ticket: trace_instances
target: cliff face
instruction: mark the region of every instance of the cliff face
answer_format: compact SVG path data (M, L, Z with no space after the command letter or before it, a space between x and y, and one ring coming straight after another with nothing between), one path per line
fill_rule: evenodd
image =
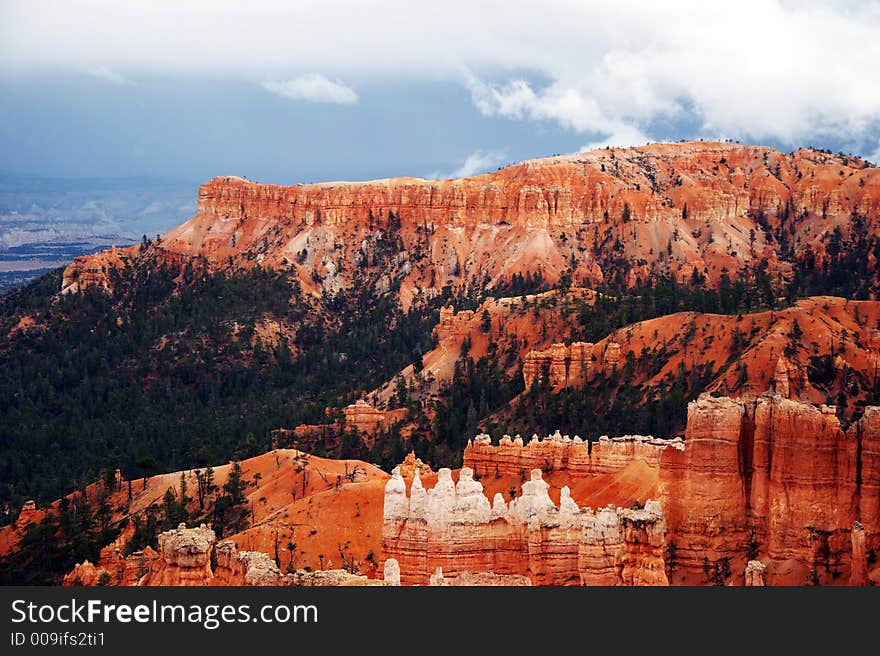
M631 363L621 381L633 386L653 387L677 375L681 367L690 370L711 365L714 375L706 385L706 390L731 396L756 395L770 388L782 397L822 404L844 390L852 408L859 401L869 401L870 386L857 381L872 381L880 364L880 333L876 329L880 314L880 302L848 300L836 297L820 296L800 299L791 308L743 315L685 312L642 321L617 330L595 343L576 342L527 351L523 360L523 377L526 388L546 372L548 386L554 389L579 386L597 379L607 380L616 365L618 375ZM718 366L729 361L732 366Z
M598 475L619 473L636 459L655 469L659 466L660 454L669 444L681 449L681 440L663 440L645 436L603 437L593 443L585 442L578 436L559 435L559 431L543 440L534 434L527 444L519 435L514 438L506 435L501 438L498 445L492 445L490 435L478 435L466 447L463 459L465 467L469 467L478 475L486 477L497 476L523 477L532 469L567 473L573 481Z
M880 409L873 407L867 407L864 416L850 431L855 433L859 448L857 460L859 467L860 481L859 492L859 521L864 531L864 537L867 551L873 552L876 558L880 553Z
M401 409L384 411L377 409L360 399L353 404L346 406L343 411L347 426L359 432L368 433L373 433L380 429L386 428L393 423L402 420L405 416L405 411Z
M733 557L744 551L747 522L745 485L742 475L740 443L743 431L745 408L743 404L731 399L705 396L697 403L690 403L688 410L688 421L683 451L665 451L661 457L660 474L661 496L680 571L702 576L705 558L713 564L725 557Z
M160 558L160 554L150 547L136 551L125 557L125 546L134 534L134 525L130 521L117 538L100 551L98 562L93 564L87 560L80 564L75 565L74 569L63 578L62 586L80 585L84 586L107 585L132 586L138 584L139 580L147 574L155 561Z
M859 160L806 151L785 155L769 148L702 142L598 151L529 161L490 174L459 180L431 181L411 178L313 184L285 187L258 184L239 178L216 178L200 188L197 216L166 234L156 248L188 257L204 257L213 267L262 265L295 269L308 291L335 290L353 285L354 271L382 259L387 282L400 278L400 301L406 308L419 292L433 293L447 284L494 283L515 273L541 270L547 282L556 282L575 260L575 276L594 284L604 280L603 264L612 243L619 241L623 256L635 263L629 278L643 277L668 249L665 268L683 280L696 267L716 283L724 266L733 273L766 257L772 268L788 273L791 262L780 262L771 231L798 216L793 239L799 248L824 253L822 234L841 224L847 231L853 211L875 224L880 208L880 174ZM107 268L117 264L100 255L78 258L65 273L64 288L88 284L108 284ZM387 259L389 244L395 256Z
M436 487L427 491L415 475L407 497L406 483L397 470L386 485L383 536L384 553L399 560L403 584L425 584L436 567L453 576L463 572L527 576L533 584L641 585L656 584L842 584L850 580L862 585L880 574L874 564L878 547L877 408L867 408L864 417L844 432L833 410L768 394L747 401L706 395L689 404L685 441L634 437L601 440L592 446L564 435L524 443L506 436L495 446L486 435L477 436L465 453L465 466L455 484L448 470L441 470ZM658 501L646 501L644 507L620 508L613 504L597 511L576 504L567 485L561 489L558 504L551 500L543 475L565 475L581 496L591 483L612 490L636 463L659 476ZM506 503L500 493L490 503L474 473L488 481L519 475L534 466L519 496Z
M534 585L615 584L664 584L662 548L665 528L659 506L651 501L643 512L610 507L595 513L589 508L580 509L571 497L567 486L562 488L558 506L551 499L540 469L532 470L529 480L522 485L522 494L507 504L498 492L491 503L484 495L482 483L473 479L473 471L466 467L460 471L458 482L453 482L450 470L441 468L436 486L426 491L417 474L413 479L408 497L404 480L396 468L386 486L383 540L385 557L393 557L400 564L401 580L404 585L438 583L437 571L459 578L489 573L496 577L526 577Z
M869 408L865 417L844 433L832 407L816 407L776 396L765 395L747 402L705 396L690 404L684 452L664 451L660 464L660 485L670 533L675 543L681 580L694 581L706 576L699 566L731 565L736 572L744 561L759 554L768 561L764 577L769 584L834 583L850 569L853 522L860 517L877 522L874 490L864 484L866 474L871 479L873 463L860 462L859 453L872 444L876 434L872 424L876 410Z
M266 553L254 551L239 551L234 541L228 540L215 545L215 534L203 526L191 530L182 525L176 529L159 535L159 554L152 561L148 572L137 582L119 581L118 585L227 586L359 586L392 585L398 584L397 580L378 580L340 570L316 571L297 570L286 574L282 573L276 564ZM88 576L94 567L87 562L75 569L70 575ZM212 571L210 560L212 549L216 560L216 570ZM87 585L94 585L90 577L78 582Z
M150 569L137 584L144 586L158 585L163 586L199 586L210 585L214 577L210 563L210 554L216 540L215 533L203 525L194 529L186 528L185 524L181 524L178 528L158 535L159 557L151 564Z

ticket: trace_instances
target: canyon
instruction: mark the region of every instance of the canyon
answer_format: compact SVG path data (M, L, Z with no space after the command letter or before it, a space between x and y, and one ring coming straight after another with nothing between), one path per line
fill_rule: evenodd
M880 516L878 512L878 408L868 407L863 418L843 431L833 408L794 401L769 393L748 400L704 395L689 404L685 439L665 440L637 436L604 438L595 443L557 434L543 440L504 436L495 446L487 435L479 435L466 447L465 464L454 483L451 471L441 469L436 484L427 490L416 473L407 481L397 469L385 488L383 552L399 562L403 584L426 584L437 567L447 576L478 572L528 577L532 584L639 585L765 584L782 585L876 583L880 575L876 557L880 541ZM484 494L484 482L513 475L523 481L520 495L506 502L502 493ZM636 465L648 483L640 502L631 503L624 489L613 490ZM585 505L598 490L618 498L605 506ZM552 500L547 475L559 490Z
M316 533L337 541L342 568L304 551L282 568L287 556L278 556L278 535L288 527L301 536L303 525L293 515L295 504L282 505L274 498L249 529L220 541L207 526L175 528L159 535L158 547L121 555L131 528L102 551L99 563L82 562L64 579L67 585L790 585L874 585L880 582L880 408L867 407L863 417L844 430L832 407L791 400L770 392L755 397L735 399L707 394L690 403L684 439L625 436L591 442L558 433L542 439L504 436L495 444L487 434L474 436L465 450L463 468L434 471L411 455L390 474L368 472L303 497ZM292 480L305 455L287 461L274 451L245 466L254 473L256 463L277 463L275 483ZM355 516L372 507L363 525L340 526L341 517ZM39 513L26 504L20 525ZM316 460L308 466L329 469L333 462ZM374 553L360 559L353 556L369 545ZM347 558L341 540L344 535L352 556ZM260 481L262 495L274 485Z
M111 460L75 462L76 491L52 503L9 503L0 533L0 558L30 544L52 517L94 502L102 508L102 546L64 561L65 585L536 585L874 585L880 582L880 310L876 236L880 231L880 173L861 159L806 149L787 154L763 147L709 141L602 150L525 162L464 180L393 179L280 186L221 176L200 187L196 217L151 241L78 258L53 280L51 299L41 306L26 297L3 324L9 348L76 355L77 343L49 340L55 335L114 340L114 368L145 382L141 407L165 407L173 422L187 411L173 402L179 392L195 409L228 393L228 431L212 433L217 452L183 434L163 451L165 475L140 463L152 443L117 444L113 425L95 434L116 449ZM46 399L71 384L103 389L81 371L100 371L100 347L47 381ZM857 270L864 284L842 291L840 276ZM99 333L76 304L101 309ZM213 468L214 486L205 489L206 463L227 460L240 459ZM469 366L481 376L482 396L462 375ZM259 308L247 291L254 280L268 298ZM620 420L610 428L598 421L614 407ZM240 421L256 407L272 419ZM46 431L35 444L54 445L60 438ZM82 484L85 472L105 474L99 482ZM108 383L104 398L127 398ZM216 509L234 505L232 524ZM241 495L229 491L240 473ZM127 330L150 336L138 343Z

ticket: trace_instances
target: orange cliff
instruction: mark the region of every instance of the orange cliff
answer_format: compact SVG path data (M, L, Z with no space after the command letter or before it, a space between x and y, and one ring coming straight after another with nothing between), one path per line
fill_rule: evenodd
M666 441L635 437L606 439L592 445L562 435L528 443L506 437L494 447L487 436L478 436L465 451L465 466L455 484L448 470L442 470L435 488L426 491L418 475L408 482L397 471L386 485L383 536L384 554L398 560L403 584L425 584L438 567L448 576L485 572L528 577L532 584L613 584L617 585L734 583L780 585L868 583L880 581L875 555L880 547L880 408L867 407L864 417L844 431L831 408L810 405L769 394L748 401L704 395L689 405L685 440ZM482 490L497 478L523 473L531 467L530 480L521 486L521 495L508 502L497 492L491 502ZM633 472L643 480L639 505L632 504ZM567 481L553 501L544 478ZM596 511L585 504L601 492L603 507Z
M522 495L506 503L499 492L490 503L469 467L460 471L457 483L453 482L450 470L441 468L436 486L426 492L418 475L413 477L408 498L405 481L396 469L386 486L384 520L385 554L399 562L402 584L428 584L434 571L461 576L482 573L507 576L526 576L534 585L663 585L667 583L663 567L664 521L657 502L647 502L645 509L604 508L596 512L578 507L566 485L561 489L558 506L549 496L549 486L539 469L532 470L529 480L522 484Z
M281 555L280 568L285 574L307 569L313 571L343 567L376 578L381 560L381 527L383 486L389 475L372 465L358 460L334 460L322 458L292 449L279 449L241 461L242 478L248 483L244 492L250 510L248 527L238 533L222 536L223 541L232 540L242 551ZM168 489L177 496L182 474L186 481L190 497L197 497L199 470L186 470L130 481L118 480L111 490L105 490L101 482L88 487L89 499L104 494L114 511L113 521L128 522L119 537L101 551L98 562L82 562L66 576L65 584L95 585L100 581L114 585L133 585L151 571L147 580L188 580L180 569L172 569L170 574L164 573L169 564L178 567L173 555L177 550L169 545L163 554L149 547L125 555L136 519L143 521L147 513L156 510ZM10 525L0 530L0 553L8 553L16 548L24 529ZM191 517L209 518L214 497L211 493L201 509L197 498L190 499L188 507ZM32 504L26 504L20 525L43 518L47 510L35 510ZM232 468L228 464L213 468L215 485L221 490ZM205 580L200 569L191 579ZM48 510L57 512L57 501Z
M265 553L257 551L239 551L234 541L228 540L216 544L215 532L203 525L196 528L188 528L182 523L178 528L161 533L158 538L159 552L147 548L147 563L141 556L138 574L132 578L127 567L122 578L115 578L103 567L96 567L87 561L77 566L64 580L64 585L180 586L358 586L399 584L399 579L388 575L381 579L373 579L341 570L317 571L304 570L282 573L276 563ZM385 572L393 572L394 562L389 560ZM212 570L212 553L217 564ZM136 561L139 554L131 554ZM102 552L102 563L106 555Z
M683 312L638 322L615 331L598 342L555 343L550 348L527 351L523 361L523 377L526 388L546 375L549 388L577 387L600 377L608 377L614 367L622 374L629 359L632 366L626 384L650 387L678 375L680 367L712 366L714 376L705 386L706 391L739 396L753 396L769 388L785 397L822 404L845 389L851 406L867 401L871 386L853 381L873 381L880 366L880 332L875 328L880 320L880 301L855 301L837 297L818 296L800 299L791 308L740 315ZM810 380L808 371L816 356L829 355L829 371L818 380Z
M622 255L631 262L630 284L657 266L685 281L695 268L716 283L725 266L732 274L763 259L784 275L790 272L792 262L783 262L771 233L783 222L793 222L796 252L824 253L824 235L840 225L848 233L853 213L866 217L869 230L876 230L880 211L880 172L858 159L805 150L786 155L767 147L705 142L693 142L596 151L527 161L489 174L457 180L388 179L365 182L332 182L286 187L254 183L237 177L219 177L200 187L197 216L162 236L154 249L186 258L202 257L213 267L262 265L296 271L305 289L318 293L352 287L358 269L378 265L391 245L396 256L380 263L386 288L394 278L400 279L400 302L407 308L420 293L434 294L447 284L492 286L516 273L541 271L546 282L557 283L565 272L592 285L604 281L603 265L612 243L619 242ZM109 285L109 268L121 266L120 257L101 254L77 258L64 273L64 291L92 284ZM140 246L122 252L133 260Z
M685 439L665 440L640 436L601 439L592 444L558 433L544 439L503 438L496 445L484 434L467 444L462 470L435 472L412 456L389 476L363 463L330 461L282 449L242 462L256 519L251 527L219 542L212 529L180 527L162 534L157 551L149 548L124 556L132 525L101 552L99 563L80 563L65 579L65 584L168 585L376 585L380 584L507 585L825 584L877 584L880 578L876 555L880 547L880 408L866 407L864 416L844 430L832 409L768 394L748 400L703 395L689 404ZM130 515L156 502L180 474L168 474L133 484ZM111 498L113 506L124 506L124 484ZM216 480L223 481L229 467L218 467ZM41 512L27 506L25 518Z
M410 390L411 398L423 398L437 393L452 380L457 362L466 344L468 356L476 360L483 356L493 359L511 375L515 373L520 361L524 359L531 349L549 347L553 341L569 338L577 328L568 316L584 305L592 305L597 295L593 290L574 287L566 290L557 289L535 294L487 299L474 310L457 311L451 306L439 308L439 319L432 332L436 346L422 355L422 369L416 370L412 364L401 370L400 374ZM376 405L388 405L397 390L397 376L367 395ZM498 358L498 354L506 354L510 357Z

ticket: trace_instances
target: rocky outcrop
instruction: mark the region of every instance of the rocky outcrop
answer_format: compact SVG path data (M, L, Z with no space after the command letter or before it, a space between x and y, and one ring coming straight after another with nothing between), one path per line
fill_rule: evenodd
M560 343L554 344L547 350L532 350L526 356L523 363L523 376L526 389L530 388L535 380L541 378L545 371L548 378L545 382L551 387L574 386L582 383L591 373L594 367L593 358L593 343L575 342L567 346Z
M550 497L540 469L534 469L522 487L522 494L508 503L497 493L490 504L479 481L474 480L472 470L466 467L459 472L459 481L453 482L450 470L441 468L435 488L425 490L418 475L414 477L408 498L405 482L397 468L386 485L383 536L383 551L400 562L401 582L406 585L427 585L439 568L453 577L486 573L496 576L526 577L534 585L615 584L665 584L663 550L665 526L659 506L653 502L643 511L607 508L595 514L590 508L581 509L571 498L568 487L562 488L558 507ZM601 575L593 570L602 567Z
M749 587L765 585L763 574L765 569L765 565L759 561L755 560L749 560L746 566L745 573L745 586Z
M880 556L880 408L871 406L866 408L862 418L850 431L855 434L859 448L858 457L860 481L859 491L859 521L864 528L866 551Z
M535 380L540 380L546 370L547 377L546 384L555 389L563 387L580 386L594 375L601 373L609 373L619 364L621 356L621 345L614 341L605 342L601 349L597 349L595 344L586 342L574 342L569 345L558 343L545 350L532 350L526 355L523 365L523 377L526 389L530 388Z
M544 375L549 390L572 387L640 389L638 405L664 390L671 376L713 374L703 383L704 391L735 397L753 398L768 390L788 399L821 404L843 392L847 395L846 419L863 406L874 402L870 384L880 367L880 332L865 328L880 320L880 302L822 296L801 299L786 309L743 315L684 312L654 318L620 328L593 344L578 342L558 343L548 348L533 347L523 353L523 380L526 390ZM826 355L845 347L846 358ZM593 353L589 359L575 352L589 349ZM553 334L564 334L561 328L553 325ZM717 366L729 360L732 366Z
M703 573L706 560L712 564L743 553L748 527L746 490L742 475L740 442L747 410L742 402L733 399L705 396L689 405L684 449L663 451L660 463L661 497L671 538L675 543L679 572Z
M62 278L61 294L74 293L88 287L96 286L106 289L110 289L110 271L123 269L127 258L126 251L113 246L109 250L80 258L76 258L72 264L65 269Z
M682 439L667 440L644 436L626 436L615 438L601 437L594 444L583 440L578 436L561 435L558 431L542 440L535 434L526 445L520 435L513 438L507 435L503 436L497 445L492 445L490 436L482 434L469 441L464 453L464 466L470 468L480 476L518 476L522 478L534 468L546 471L566 471L573 479L586 478L594 475L618 472L635 460L643 461L653 468L658 468L662 451L669 445L677 449L683 448Z
M859 516L876 522L876 511L872 505L872 490L865 487L865 477L871 477L859 452L864 453L866 428L877 412L869 407L864 418L844 433L833 407L817 407L767 394L748 402L705 396L690 404L684 451L664 451L660 464L660 488L670 534L675 543L679 582L729 579L729 572L745 564L747 554L759 553L765 557L767 583L835 582L850 570L852 522Z
M410 451L404 458L399 467L402 476L409 478L412 478L417 471L421 477L433 473L431 467L416 456L414 452Z
M300 570L288 575L288 585L311 587L371 587L400 585L392 580L371 579L363 575L353 574L345 570L320 570L312 571Z
M133 552L126 556L126 547L133 535L135 528L133 522L128 522L117 538L100 550L98 562L94 565L87 560L75 566L73 570L64 577L62 585L81 585L85 586L102 585L127 586L137 585L139 580L150 571L151 566L160 556L155 550L149 547Z
M471 328L470 323L474 316L474 311L470 310L464 310L456 312L453 306L441 307L439 313L439 320L434 329L434 334L437 339L439 344L447 346L459 344L471 334Z
M754 429L750 482L747 468L744 480L749 497L748 513L762 543L765 539L768 556L778 562L793 560L831 574L848 569L851 549L850 533L854 520L859 516L858 473L858 440L856 431L843 432L833 407L823 406L818 408L775 397L763 396L754 401L753 419ZM771 580L774 573L772 569L767 573Z
M456 484L448 470L441 470L436 487L426 491L416 475L407 496L406 483L397 470L385 487L384 549L399 560L403 584L425 584L438 566L453 576L464 571L525 575L535 584L747 584L863 583L878 577L876 569L878 506L877 449L880 411L869 406L861 419L844 431L833 407L801 403L771 392L750 400L704 395L690 404L684 441L635 437L603 439L591 446L581 440L558 435L524 444L506 436L495 446L488 435L479 435L466 447L464 467ZM657 470L660 498L640 508L579 508L563 486L558 507L550 498L541 472L565 472L572 484L602 475L606 485L636 459ZM520 476L525 470L532 471L519 496L507 505L499 493L490 503L472 472L491 479Z
M442 568L438 567L435 573L431 575L429 585L436 587L520 587L533 585L528 577L520 575L505 575L492 572L484 572L478 573L464 572L448 577L444 575Z
M668 585L665 560L666 544L666 526L660 503L650 500L643 509L622 509L609 506L586 518L582 536L578 548L578 568L583 585L612 585L645 586Z
M799 398L806 385L807 379L804 369L793 363L786 356L780 356L777 361L773 379L773 391L784 398Z
M285 577L277 566L268 555L262 552L250 551L238 551L235 543L229 539L217 544L215 548L216 567L212 585L256 586L277 586L285 584Z
M865 531L863 525L859 522L854 522L851 534L852 553L851 568L849 583L850 586L864 586L869 585L867 567L867 558L865 542Z
M404 413L397 411L385 411L374 408L370 404L360 398L358 401L345 407L343 411L345 420L347 426L359 432L368 433L372 433L381 428L387 428L390 424L403 418Z
M148 573L153 562L161 557L154 549L149 547L132 553L125 558L116 547L105 547L101 552L98 564L93 564L88 560L76 565L72 571L65 576L62 582L62 586L136 586L144 575Z
M30 524L38 520L40 514L36 507L35 501L29 500L24 503L15 524L16 531L23 531Z
M283 573L267 553L256 551L239 551L234 541L226 540L214 546L215 534L203 525L192 530L182 525L176 529L159 535L159 553L151 560L148 572L138 582L108 581L104 584L134 585L215 586L367 586L400 585L393 575L393 565L386 565L386 576L384 580L371 579L366 576L342 570L299 570ZM80 583L90 585L87 581L100 577L101 570L86 562L68 576L80 578ZM213 546L216 569L211 570L211 550Z
M211 569L210 554L216 539L215 532L202 525L197 528L188 528L182 523L179 528L159 534L158 543L159 558L153 561L149 570L137 585L146 586L202 586L211 584L214 577Z

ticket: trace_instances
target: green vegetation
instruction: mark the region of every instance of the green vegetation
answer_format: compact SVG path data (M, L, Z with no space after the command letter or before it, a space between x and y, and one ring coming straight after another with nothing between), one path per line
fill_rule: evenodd
M6 509L5 521L11 521L27 497L44 504L96 478L103 469L120 467L126 479L249 457L268 450L270 429L322 421L325 407L350 402L354 390L376 387L430 346L430 331L437 320L436 308L450 299L438 298L429 306L401 313L392 298L380 296L368 282L352 293L307 300L286 273L262 269L211 274L192 265L182 270L143 260L115 277L113 295L94 289L52 300L61 283L57 271L0 300L0 364L4 373L0 386L0 501ZM281 338L276 345L262 343L254 328L265 317L296 328L292 344ZM7 336L24 313L34 318L41 328Z
M90 501L81 493L71 498L63 498L57 511L48 513L42 521L29 524L24 530L16 552L0 562L0 585L22 584L31 585L52 585L60 583L61 577L79 563L87 559L93 563L97 562L101 548L116 538L122 526L111 525L111 509L107 501L109 490L102 488L95 499Z

